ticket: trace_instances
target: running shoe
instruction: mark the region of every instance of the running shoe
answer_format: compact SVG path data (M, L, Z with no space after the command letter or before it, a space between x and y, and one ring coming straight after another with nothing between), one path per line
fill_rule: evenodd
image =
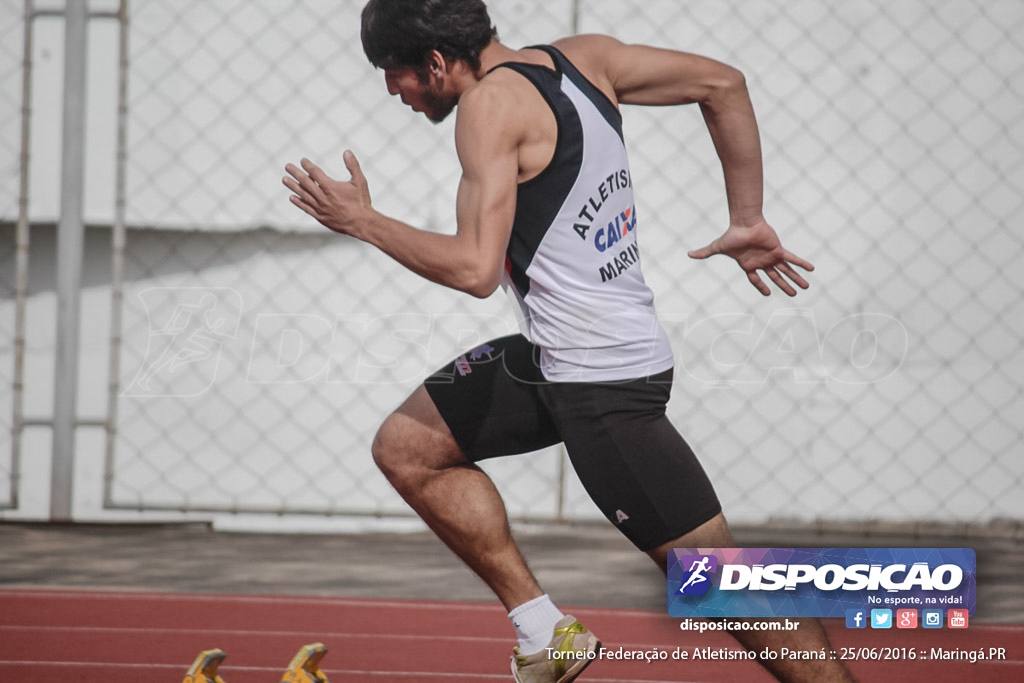
M511 671L516 683L570 683L595 659L600 648L600 643L594 634L590 632L573 616L566 616L555 625L553 637L548 646L536 653L528 655L520 655L518 647L514 648L514 654L511 660Z

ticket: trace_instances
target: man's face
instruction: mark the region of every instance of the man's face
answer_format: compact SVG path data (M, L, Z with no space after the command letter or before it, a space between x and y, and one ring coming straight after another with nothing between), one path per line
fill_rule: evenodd
M443 93L442 87L438 80L428 74L426 81L422 80L416 70L411 67L392 67L384 70L385 80L389 94L400 96L402 102L417 112L423 113L428 119L435 123L440 123L453 111L458 102L458 97Z

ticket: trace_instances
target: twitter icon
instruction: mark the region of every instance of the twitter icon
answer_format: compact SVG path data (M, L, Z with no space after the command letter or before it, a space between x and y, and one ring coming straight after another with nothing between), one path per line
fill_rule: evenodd
M892 628L892 611L889 609L871 609L871 627L877 629L888 629Z

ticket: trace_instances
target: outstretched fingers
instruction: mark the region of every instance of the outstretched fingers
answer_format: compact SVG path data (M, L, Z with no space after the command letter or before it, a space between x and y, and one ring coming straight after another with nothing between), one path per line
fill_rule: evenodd
M768 297L771 293L771 289L763 281L756 270L747 271L747 276L750 283L763 295Z
M329 176L317 165L307 158L303 158L300 162L302 169L305 173L305 178L309 179L311 189L322 194L322 186L331 180Z
M792 264L798 266L804 270L810 272L814 271L815 269L814 265L808 261L784 249L783 256L787 265Z
M718 254L724 254L734 259L745 273L750 283L764 296L770 296L773 284L790 297L797 295L797 289L809 289L809 283L796 268L809 272L814 270L814 266L809 262L783 249L773 229L764 221L748 229L731 225L726 232L704 247L687 252L692 259L705 259Z
M301 168L289 163L284 169L288 175L283 178L283 184L294 194L290 198L291 202L308 213L315 216L318 212L317 207L322 203L324 198L322 189L319 182L311 175L314 173L323 176L323 172L317 166L307 159L302 159Z
M789 261L779 264L778 268L786 277L802 289L808 289L810 285L806 279L796 270L792 266ZM814 267L809 263L804 261L802 266L805 270L812 271Z
M796 296L797 292L787 279L779 272L782 266L771 267L766 270L766 273L775 285L786 294L791 297Z
M779 263L768 266L762 269L771 281L782 291L790 297L796 296L798 292L794 285L806 291L810 286L807 280L796 270L795 270L788 259ZM750 270L748 274L748 278L758 291L767 297L771 292L770 287L762 281L756 270ZM813 266L801 258L794 261L807 270L813 270Z

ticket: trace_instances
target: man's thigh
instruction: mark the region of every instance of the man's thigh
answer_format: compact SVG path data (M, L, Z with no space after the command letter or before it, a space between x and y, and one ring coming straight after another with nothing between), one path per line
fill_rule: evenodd
M539 394L539 387L546 383L540 370L536 347L519 334L493 340L463 354L424 381L424 387L465 455L471 461L534 451L560 442L561 438Z
M721 512L721 507L709 479L689 446L667 418L665 408L671 389L672 375L671 371L652 377L625 382L602 384L551 384L542 390L563 437L569 456L582 483L595 503L612 523L641 550L650 551L697 528Z

